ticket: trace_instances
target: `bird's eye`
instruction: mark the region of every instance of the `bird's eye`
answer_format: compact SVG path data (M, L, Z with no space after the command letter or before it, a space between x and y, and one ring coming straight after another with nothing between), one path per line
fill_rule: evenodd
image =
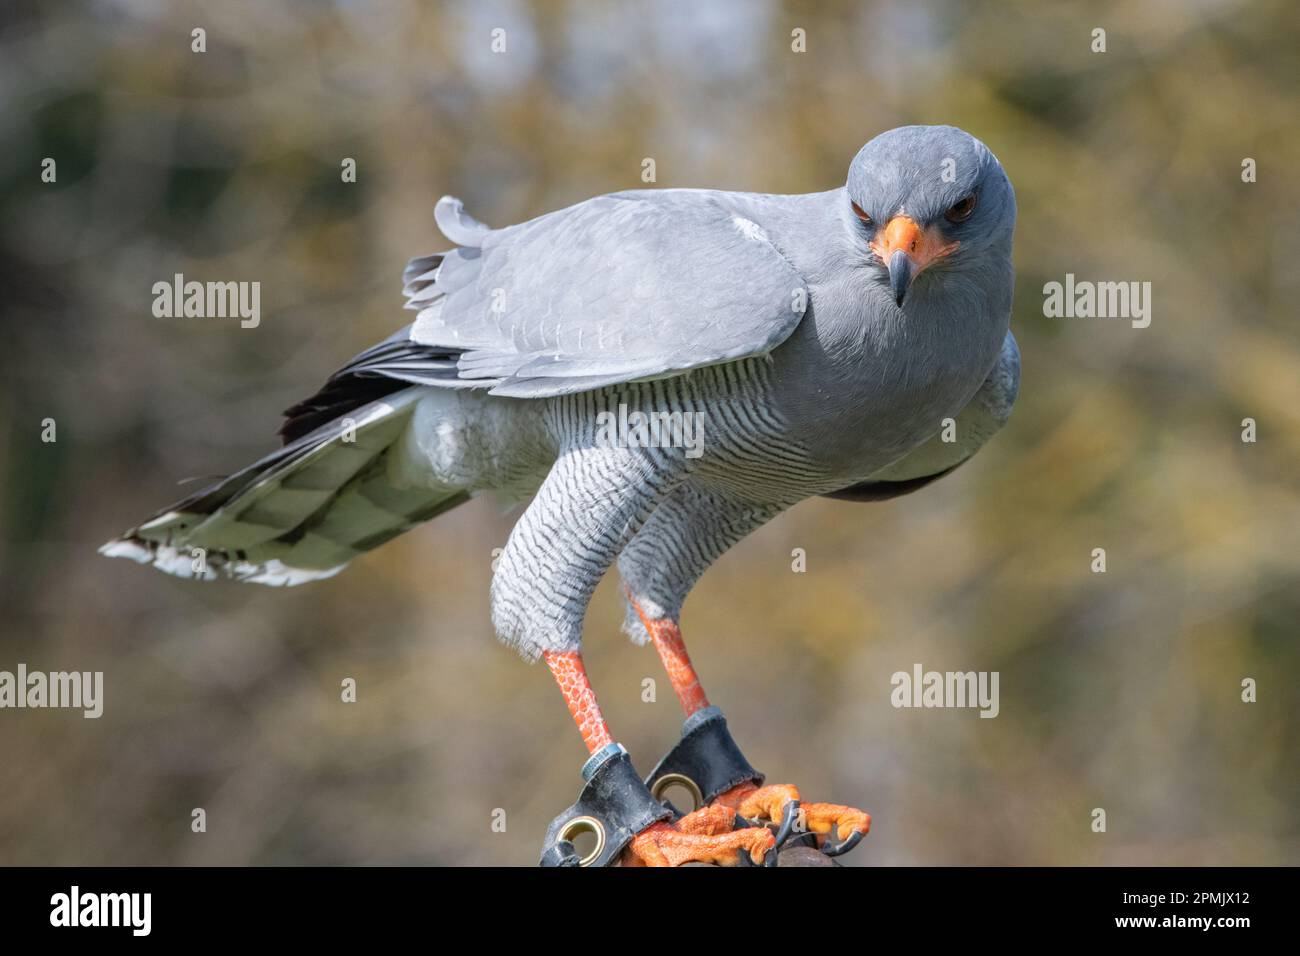
M870 216L855 202L851 202L852 208L857 217L866 224L871 225L873 222Z
M955 204L946 211L945 217L949 222L957 223L965 221L972 214L976 204L976 195L972 193Z

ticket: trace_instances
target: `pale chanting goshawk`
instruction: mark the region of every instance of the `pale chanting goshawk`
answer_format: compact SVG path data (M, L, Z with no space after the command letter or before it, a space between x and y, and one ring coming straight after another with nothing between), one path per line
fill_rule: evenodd
M1010 331L1014 191L999 162L981 142L957 128L912 126L884 132L858 151L843 187L807 195L772 195L689 189L637 190L606 195L499 230L476 221L450 196L437 203L435 221L456 249L411 260L403 276L415 322L354 358L310 398L287 410L283 447L208 489L182 500L101 549L177 575L291 586L332 576L355 557L487 490L530 501L500 554L491 589L492 618L499 636L527 659L546 658L592 755L615 748L579 656L583 616L597 583L616 560L629 605L625 629L636 643L654 640L688 719L709 707L675 623L691 586L732 544L810 495L875 501L912 491L965 462L1007 420L1018 390L1019 353ZM628 840L622 858L629 863L734 862L738 850L759 861L774 846L771 828L736 826L733 817L776 821L799 792L789 785L760 786L758 777L737 785L685 819L655 821ZM856 809L828 804L802 804L803 821L821 839L865 833L870 817ZM664 423L657 433L610 428L631 421ZM694 427L694 446L678 438Z

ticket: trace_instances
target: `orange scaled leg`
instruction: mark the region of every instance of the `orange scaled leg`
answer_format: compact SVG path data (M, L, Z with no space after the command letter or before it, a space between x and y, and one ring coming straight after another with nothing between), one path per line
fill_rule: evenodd
M567 705L590 753L594 753L613 741L587 676L580 652L545 652L543 656L561 690Z
M668 618L654 619L646 615L629 591L628 598L652 639L686 716L710 705L688 656L678 623ZM707 809L725 807L746 818L779 823L783 818L785 804L801 797L794 785L782 784L759 787L749 781L719 795ZM866 834L870 827L870 816L864 811L843 805L800 802L798 828L818 834L821 845L833 830L840 843L856 832Z
M690 659L677 623L669 618L653 619L646 615L629 591L628 598L650 636L665 668L685 715L688 716L710 705L704 692Z
M746 851L753 863L761 863L765 854L774 845L774 836L765 828L746 828L732 830L736 811L730 807L713 806L700 809L674 823L664 821L653 824L633 838L620 860L621 865L640 866L675 866L690 862L717 863L721 865L734 865L738 862L737 851ZM594 753L613 741L586 673L580 653L576 652L547 652L543 655L560 688L589 752Z

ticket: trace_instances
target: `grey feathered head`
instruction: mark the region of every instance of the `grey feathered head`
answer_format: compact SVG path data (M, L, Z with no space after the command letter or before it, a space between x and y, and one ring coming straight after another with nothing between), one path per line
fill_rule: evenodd
M962 130L948 126L908 126L882 133L864 146L851 163L846 186L851 205L845 217L858 242L866 247L868 257L887 273L891 292L900 307L912 283L923 270L939 271L986 262L990 255L1009 256L1016 211L1013 188L998 161L983 143Z

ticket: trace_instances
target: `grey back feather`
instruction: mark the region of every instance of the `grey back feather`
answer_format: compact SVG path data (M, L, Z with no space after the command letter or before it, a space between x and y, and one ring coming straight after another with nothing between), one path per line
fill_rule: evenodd
M678 373L697 367L766 354L787 339L801 319L809 296L805 281L755 222L733 214L708 190L633 191L599 197L515 226L493 231L465 214L459 202L446 196L437 207L438 226L462 247L445 254L412 260L404 274L409 307L419 311L409 337L416 344L457 354L457 383L440 378L429 384L476 385L499 395L536 398Z

